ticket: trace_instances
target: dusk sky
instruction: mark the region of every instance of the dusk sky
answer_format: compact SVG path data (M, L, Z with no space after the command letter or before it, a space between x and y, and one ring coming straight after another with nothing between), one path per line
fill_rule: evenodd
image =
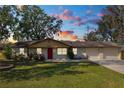
M80 5L42 5L40 6L48 15L53 16L59 18L63 20L63 24L61 30L62 31L64 32L60 34L61 38L66 37L68 37L70 39L76 39L77 37L79 38L83 37L84 34L91 31L95 31L94 30L95 27L97 30L98 25L97 27L96 21L97 23L101 17L102 15L103 17L102 10L107 6L99 5L95 6L83 5L78 6Z

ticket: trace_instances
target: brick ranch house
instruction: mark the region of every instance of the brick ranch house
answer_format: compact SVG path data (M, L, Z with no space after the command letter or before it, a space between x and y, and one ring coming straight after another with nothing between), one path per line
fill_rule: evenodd
M114 43L101 42L97 42L83 41L85 42L77 41L60 41L48 38L47 39L36 41L34 41L18 42L14 44L13 49L16 52L14 53L22 54L26 55L32 53L42 54L44 55L46 59L68 59L67 54L67 48L71 46L73 49L73 50L75 57L79 58L83 58L82 59L86 57L87 55L88 57L88 59L92 59L105 60L120 60L121 58L121 46L118 45Z

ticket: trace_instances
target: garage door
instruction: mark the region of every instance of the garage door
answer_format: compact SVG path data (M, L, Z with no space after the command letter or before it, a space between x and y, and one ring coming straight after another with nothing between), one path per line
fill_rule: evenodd
M103 58L109 60L119 59L119 55L118 48L104 48L106 49L102 49L104 50L103 53Z
M88 54L89 59L100 59L99 55L98 48L87 48L86 51L87 56Z

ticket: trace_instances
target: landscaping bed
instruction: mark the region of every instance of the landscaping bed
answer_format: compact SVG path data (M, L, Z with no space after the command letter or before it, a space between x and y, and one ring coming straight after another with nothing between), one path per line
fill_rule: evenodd
M9 70L14 67L14 61L12 60L1 60L0 63L0 71L7 70Z

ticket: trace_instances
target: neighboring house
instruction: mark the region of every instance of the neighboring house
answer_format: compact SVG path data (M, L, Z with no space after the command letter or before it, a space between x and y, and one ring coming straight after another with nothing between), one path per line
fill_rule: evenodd
M121 46L118 45L114 43L101 42L97 42L83 41L85 42L79 41L62 41L54 40L49 38L47 39L36 41L30 41L22 42L18 42L14 44L13 49L14 49L16 53L24 54L26 55L32 53L42 54L44 55L46 59L65 59L69 58L67 56L67 48L71 46L72 48L73 46L73 51L75 55L75 57L80 58L85 58L87 55L89 59L100 59L104 60L102 59L109 60L117 60L121 59Z

